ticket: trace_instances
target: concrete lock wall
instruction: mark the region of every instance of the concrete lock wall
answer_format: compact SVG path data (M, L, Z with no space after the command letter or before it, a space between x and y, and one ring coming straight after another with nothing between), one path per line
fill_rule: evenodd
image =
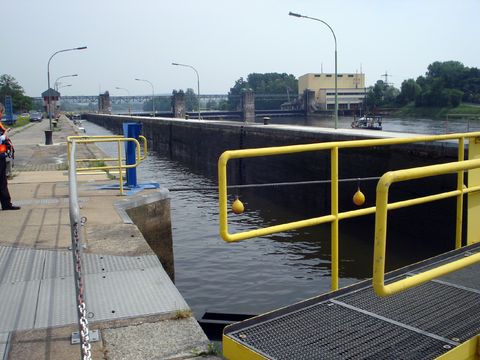
M144 204L136 204L136 206L126 209L127 213L133 222L138 228L151 248L156 253L166 272L173 281L175 280L174 273L174 263L170 209L170 199L166 198Z
M338 133L274 128L237 123L213 123L195 122L177 119L141 118L143 133L148 139L152 149L163 155L186 164L193 170L216 180L218 158L224 150L350 140L360 140L364 138L359 135L347 135ZM416 144L357 149L340 150L339 179L382 176L386 171L452 161L456 161L457 148L444 143L431 144L422 143ZM231 160L228 168L229 184L249 184L330 179L330 155L328 151L269 157ZM442 225L425 231L425 242L442 243L441 236L445 244L453 244L454 228L451 221L455 216L454 199L409 208L408 220L403 214L404 210L397 210L398 215L389 222L389 229L407 231L409 227L423 229L426 221ZM319 216L330 212L330 183L325 184L252 189L247 191L255 194L252 201L256 198L275 199L276 203L306 216ZM392 188L390 202L410 198L454 188L456 181L455 174L428 179L396 184ZM352 197L357 188L357 182L340 182L339 188L340 212L358 208L352 202ZM95 115L87 115L87 119L121 134L121 124L128 118L119 116ZM360 185L367 198L365 206L375 206L375 190L377 181L362 181ZM368 221L374 220L372 215Z

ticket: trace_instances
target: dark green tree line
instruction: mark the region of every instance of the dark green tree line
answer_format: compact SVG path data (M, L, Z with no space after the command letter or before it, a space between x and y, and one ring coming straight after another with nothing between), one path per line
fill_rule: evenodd
M464 66L461 62L455 61L447 61L445 62L435 62L429 65L425 76L421 76L416 79L409 79L402 82L400 90L396 89L380 80L373 87L369 87L366 96L366 103L370 109L381 106L403 106L414 101L415 106L438 107L457 107L461 102L480 103L480 70L476 68L469 68Z
M171 109L171 100L169 96L161 96L157 97L156 95L155 100L155 110L158 111L170 111ZM143 103L143 111L150 112L152 111L152 99L149 99Z
M240 103L240 97L243 91L250 89L257 95L268 94L274 94L285 95L285 99L262 99L260 98L255 100L255 105L257 109L279 109L281 104L285 102L288 93L293 98L297 97L298 91L298 81L294 75L283 73L252 73L248 75L246 80L242 77L236 81L234 85L229 91L228 106L230 110L236 110Z
M198 108L198 99L196 94L193 89L189 88L184 92L181 90L178 91L173 89L172 96L163 96L155 97L155 107L156 111L171 111L172 107L173 96L178 93L184 93L185 99L186 111L196 111ZM152 111L152 98L143 103L143 111Z
M475 97L480 96L480 77L476 68L468 68L458 61L448 61L444 62L435 62L429 65L425 76L421 76L415 81L421 88L420 93L415 96L415 106L449 106L456 107L463 101L472 102L476 102L480 100Z
M373 87L369 87L367 92L365 101L368 109L372 110L378 107L392 107L396 106L397 97L398 97L400 93L398 89L388 84L381 80L378 80Z
M0 102L4 103L5 96L8 95L12 96L13 110L15 112L22 112L27 111L32 109L32 99L29 97L24 95L24 89L18 83L16 79L12 76L7 74L0 75Z

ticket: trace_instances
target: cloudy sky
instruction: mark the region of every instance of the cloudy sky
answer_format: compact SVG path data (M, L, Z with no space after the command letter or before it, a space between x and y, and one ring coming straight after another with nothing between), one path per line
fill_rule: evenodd
M195 66L200 75L201 94L226 93L236 80L253 72L284 72L298 76L310 72L334 72L334 45L332 33L320 22L287 16L290 11L322 19L334 29L338 43L338 72L355 72L363 69L369 86L374 83L387 71L391 75L388 80L398 87L403 80L425 74L428 65L435 61L457 60L470 67L480 67L480 0L350 0L332 1L310 0L176 0L1 0L0 73L14 76L29 96L39 96L47 87L47 61L57 50L88 45L87 50L62 53L55 56L50 63L51 83L61 76L75 73L80 76L61 80L72 86L61 89L62 95L94 95L107 90L113 95L125 95L126 91L114 87L127 88L132 95L151 94L151 88L147 83L135 81L134 77L146 79L154 84L156 94L170 93L174 89L196 88L196 76L192 69L171 66L172 61Z

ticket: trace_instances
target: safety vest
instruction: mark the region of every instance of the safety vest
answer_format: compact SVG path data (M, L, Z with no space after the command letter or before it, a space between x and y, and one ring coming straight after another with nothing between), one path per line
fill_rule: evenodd
M8 153L7 152L7 141L0 143L0 154ZM6 129L2 123L0 121L0 135L4 135L3 134L6 130Z

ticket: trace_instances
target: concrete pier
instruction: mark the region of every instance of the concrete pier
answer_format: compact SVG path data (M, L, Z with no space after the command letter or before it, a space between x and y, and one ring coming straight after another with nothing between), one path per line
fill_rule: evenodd
M121 196L118 190L101 190L98 185L113 184L103 172L78 176L80 214L88 219L83 229L86 245L83 262L87 311L90 331L98 330L100 340L92 343L92 359L191 359L210 352L209 341L189 311L188 305L174 285L148 241L160 243L159 239L166 236L167 242L160 248L166 253L171 240L168 190L164 189L143 191L134 196ZM16 151L16 157L9 189L14 203L23 207L17 211L0 211L1 226L0 249L0 353L4 359L74 359L80 357L80 345L70 343L71 332L78 331L75 297L69 216L66 140L67 136L76 134L76 127L64 117L53 134L53 145L42 145L45 123L30 124L11 132ZM103 157L101 151L95 146L79 147L80 157ZM142 210L151 215L150 221L142 221Z

